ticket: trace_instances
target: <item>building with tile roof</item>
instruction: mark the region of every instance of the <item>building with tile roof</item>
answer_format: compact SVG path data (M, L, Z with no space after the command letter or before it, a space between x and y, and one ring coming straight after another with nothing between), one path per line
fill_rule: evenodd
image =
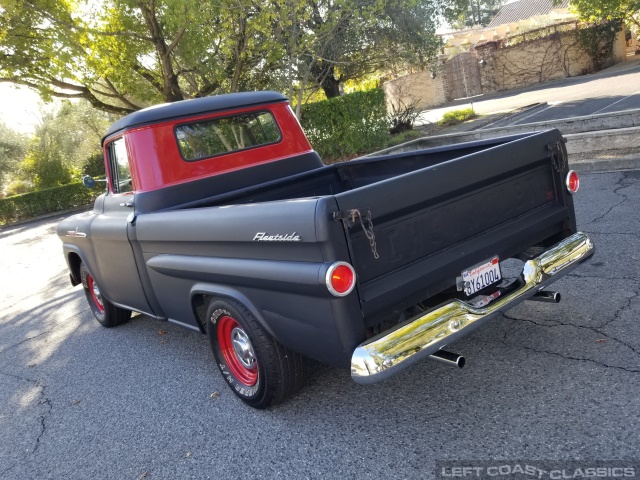
M503 6L487 27L467 29L442 35L445 44L444 49L446 56L453 56L462 51L467 51L475 45L483 42L499 40L516 34L554 24L577 20L578 16L568 10L569 0L565 0L556 6L553 0L519 0Z
M489 24L487 28L494 28L500 25L511 23L516 23L523 20L527 20L533 17L540 16L548 16L553 20L554 16L562 21L568 13L569 0L565 0L556 6L554 0L519 0L503 6Z

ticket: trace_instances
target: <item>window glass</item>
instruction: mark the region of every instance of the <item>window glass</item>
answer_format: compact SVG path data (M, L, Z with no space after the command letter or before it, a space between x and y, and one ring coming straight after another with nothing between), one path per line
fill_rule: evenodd
M281 138L281 133L271 113L267 112L260 112L231 117L222 118L180 126L175 129L180 152L185 160L191 161L262 145L278 142Z
M124 138L120 138L109 144L109 155L111 168L112 186L114 193L122 193L132 191L132 184L127 152Z

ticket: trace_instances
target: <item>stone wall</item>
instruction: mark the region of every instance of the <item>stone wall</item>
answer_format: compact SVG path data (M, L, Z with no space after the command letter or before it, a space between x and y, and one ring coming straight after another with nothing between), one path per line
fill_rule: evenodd
M547 81L589 73L594 70L591 59L580 47L574 34L575 28L570 25L553 27L531 32L502 40L486 42L475 46L475 51L481 66L481 80L483 94L542 83ZM619 32L614 45L614 56L611 60L610 65L624 60L626 55L621 48L624 44L624 32Z
M390 113L399 108L410 105L417 101L416 109L421 110L440 105L446 102L446 77L443 70L435 72L435 79L433 73L428 71L424 71L402 77L391 81L385 82L382 86L385 93L387 104L387 109Z
M592 72L594 69L590 58L580 47L574 33L578 26L577 22L569 22L562 24L557 24L505 38L476 45L472 52L476 56L480 71L481 93L484 94L543 83L548 81ZM456 77L451 72L456 70L440 66L435 75L428 71L416 73L383 83L389 113L395 108L416 104L416 109L421 110L441 105L452 100L451 92L458 91L453 84ZM609 65L626 60L626 53L624 31L620 31L614 43L614 54ZM450 59L445 62L450 64L456 60Z

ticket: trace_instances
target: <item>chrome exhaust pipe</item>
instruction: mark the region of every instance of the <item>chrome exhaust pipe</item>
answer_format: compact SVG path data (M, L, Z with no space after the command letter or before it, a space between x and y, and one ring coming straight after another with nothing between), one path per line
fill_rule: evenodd
M465 364L465 358L461 355L443 350L440 350L430 355L430 358L442 362L451 366L456 366L459 368L463 368Z
M529 300L534 301L544 302L551 303L559 303L561 300L561 295L559 292L545 291L540 291L534 296L529 298Z

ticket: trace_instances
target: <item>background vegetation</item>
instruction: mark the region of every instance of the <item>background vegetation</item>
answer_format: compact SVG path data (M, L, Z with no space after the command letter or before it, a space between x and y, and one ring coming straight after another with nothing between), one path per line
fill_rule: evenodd
M81 174L104 175L100 138L110 124L123 115L154 104L237 91L276 90L288 95L314 147L327 161L352 157L399 141L389 139L388 127L408 138L417 135L410 131L415 111L387 112L379 82L389 73L431 68L441 48L441 40L435 33L438 23L446 19L453 26L487 25L504 0L253 0L0 0L0 82L10 82L37 90L45 102L55 98L67 100L43 112L40 122L31 136L19 133L0 122L0 198L2 202L0 220L21 218L41 211L36 202L48 208L67 208L92 197L78 193ZM573 0L572 4L584 20L618 19L637 24L640 3L615 0ZM600 37L582 39L598 56L611 42ZM601 34L608 34L608 24L602 23ZM444 123L467 119L455 116ZM356 92L345 97L344 91Z
M305 105L303 109L301 123L310 142L314 148L326 162L331 162L344 157L354 156L359 153L371 151L383 147L389 135L389 129L384 92L379 88L365 92L359 92Z

